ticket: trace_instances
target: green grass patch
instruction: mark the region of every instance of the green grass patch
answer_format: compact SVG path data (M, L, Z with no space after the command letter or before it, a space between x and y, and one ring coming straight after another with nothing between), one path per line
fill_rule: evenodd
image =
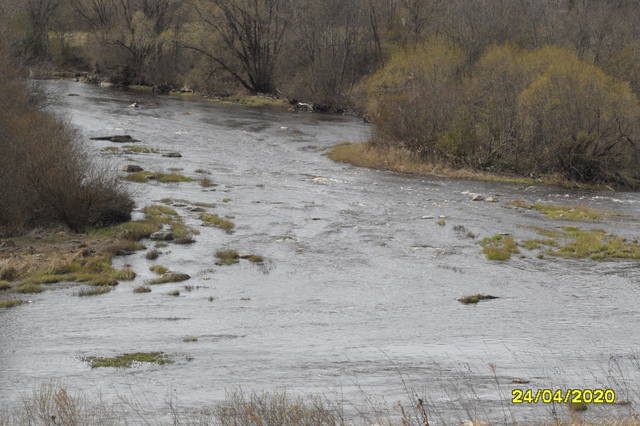
M159 365L172 364L173 362L164 352L151 352L149 353L128 353L112 357L86 357L82 359L89 364L91 368L130 368L137 364L147 363Z
M202 213L198 216L203 222L203 226L207 226L216 227L228 231L230 231L235 228L235 224L232 222L224 219L214 214Z
M195 242L195 239L193 238L193 234L199 231L193 230L187 226L181 223L173 223L170 228L172 233L174 234L174 238L173 242L177 244L191 244Z
M521 200L517 200L508 204L508 206L521 208L535 210L541 213L547 218L553 220L580 221L600 221L607 217L619 215L615 212L595 209L585 206L564 206L540 204L529 204Z
M77 295L80 297L84 297L102 295L108 293L112 291L113 287L109 285L104 285L102 286L89 289L83 289L79 291Z
M215 103L253 107L270 107L289 108L289 104L286 100L262 96L233 96L235 97L215 98L208 98L207 101Z
M525 248L529 250L534 250L539 249L543 246L549 246L556 247L560 245L556 240L552 239L530 239L521 242L520 245Z
M216 253L215 256L217 258L216 265L221 266L226 266L235 264L239 263L240 255L236 250L221 250Z
M25 302L22 300L0 300L0 309L6 308L10 308L18 306L23 304Z
M515 242L511 237L499 234L492 237L485 238L479 243L483 247L483 251L488 260L501 261L509 260L512 254L517 254L519 251Z
M183 342L187 343L192 342L198 342L198 338L196 337L187 337L183 339Z
M161 265L154 265L149 268L151 272L153 272L159 275L162 275L168 272L170 270L166 267Z
M192 278L189 275L180 273L175 273L169 272L162 275L161 277L154 279L148 281L148 284L153 285L158 285L162 284L171 283L183 282Z
M40 293L44 291L44 288L38 283L24 283L19 285L13 289L13 292L23 294L35 294Z
M551 238L559 238L563 236L564 234L560 231L554 230L550 230L543 228L535 226L517 226L520 228L525 229L529 229L535 231L537 234Z
M171 173L167 174L158 172L150 172L145 171L141 172L129 173L124 179L131 182L140 183L147 183L152 180L162 183L170 183L191 182L195 180L191 178L183 175L175 173Z
M243 259L245 259L253 263L260 264L264 263L264 259L262 256L256 255L245 255L240 257Z
M105 252L109 253L114 256L125 256L130 255L138 251L146 250L146 245L140 243L140 242L127 239L123 239L114 242L105 248Z
M613 260L617 259L624 260L640 260L640 245L637 241L630 241L625 238L615 235L606 233L605 231L597 229L593 230L583 230L572 227L564 228L566 237L572 241L557 248L548 250L545 254L566 258L601 260Z

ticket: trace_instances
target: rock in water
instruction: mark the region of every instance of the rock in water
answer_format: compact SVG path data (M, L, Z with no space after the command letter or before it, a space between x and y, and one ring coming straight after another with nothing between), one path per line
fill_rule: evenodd
M172 232L164 231L160 231L155 233L151 234L150 239L156 241L173 241L175 237L173 233Z
M127 165L126 169L125 167L125 172L130 173L135 173L144 171L145 170L141 167L136 165Z
M179 153L175 152L169 152L171 153L166 153L162 155L163 157L172 158L180 158L183 156Z
M485 199L485 197L479 194L474 194L471 199L473 201L484 201Z
M135 139L129 135L115 135L113 136L97 137L91 138L91 140L98 141L108 141L116 143L127 143L138 142L140 141Z

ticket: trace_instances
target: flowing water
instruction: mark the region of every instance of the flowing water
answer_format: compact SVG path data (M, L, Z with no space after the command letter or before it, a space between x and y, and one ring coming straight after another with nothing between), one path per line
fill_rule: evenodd
M632 216L638 215L640 197L637 193L579 192L550 187L476 182L404 175L334 163L322 151L338 142L366 140L370 128L355 118L240 107L174 97L153 97L138 93L110 90L72 82L50 82L45 85L59 95L54 107L79 129L91 152L122 164L139 164L147 170L185 169L182 173L196 178L195 169L207 169L218 186L207 190L196 183L164 184L131 184L139 209L165 197L217 204L210 212L235 217L236 229L231 235L214 228L200 228L197 214L178 208L187 223L202 230L192 246L169 246L156 262L145 260L144 252L117 260L118 267L130 263L139 275L135 283L121 283L112 293L92 298L73 297L74 287L32 296L33 304L0 312L0 407L13 407L37 384L58 380L77 390L109 400L130 393L156 408L172 398L184 407L199 408L223 399L227 390L286 391L296 394L319 394L360 404L368 396L388 405L405 398L405 386L425 393L443 423L455 423L476 416L500 423L512 419L548 418L550 406L510 406L512 387L550 388L614 386L622 396L621 377L632 391L640 386L640 370L633 367L640 340L640 268L633 262L600 262L515 256L505 263L486 261L477 242L453 227L460 224L481 238L504 232L520 238L535 235L518 225L560 226L537 213L504 207L511 200L587 205ZM81 357L159 350L171 354L175 364L127 369L90 369ZM103 154L101 148L115 144L89 141L90 137L129 133L144 146L180 152L183 158L165 158L157 154L117 156ZM151 294L134 294L131 290L153 276L148 267L158 263L193 276L188 283L155 286ZM266 257L264 267L246 262L230 267L216 267L214 253L226 247ZM637 238L640 228L634 219L620 218L601 224L579 224ZM455 299L482 291L501 298L465 307ZM624 408L609 406L589 409L595 418L624 413ZM498 196L500 203L472 202L466 191ZM510 383L516 376L531 380L527 386ZM182 289L180 298L165 295L172 289ZM198 342L182 342L187 336L198 336ZM445 216L446 226L437 226L438 217ZM127 107L136 100L141 108Z

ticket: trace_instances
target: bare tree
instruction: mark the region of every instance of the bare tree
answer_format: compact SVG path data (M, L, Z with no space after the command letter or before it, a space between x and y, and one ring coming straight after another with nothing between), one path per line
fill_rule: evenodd
M194 3L195 9L202 23L215 33L220 45L207 47L191 45L184 45L205 55L225 70L245 88L253 93L273 93L275 89L275 68L280 57L286 34L290 26L288 0L206 0Z

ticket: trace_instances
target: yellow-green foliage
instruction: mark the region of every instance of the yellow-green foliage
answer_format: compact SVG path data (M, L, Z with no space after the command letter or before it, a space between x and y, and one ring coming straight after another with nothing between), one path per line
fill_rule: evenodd
M229 231L235 228L235 224L232 222L221 218L217 215L213 214L202 213L198 216L203 222L203 226L210 226L215 227Z
M617 213L610 211L596 209L585 206L564 206L540 204L529 204L523 201L518 200L509 203L509 206L535 210L541 212L546 218L554 220L581 221L600 221L605 217L618 215Z
M452 95L456 94L455 87L461 84L461 72L466 59L466 54L454 44L442 37L434 37L421 44L394 52L384 67L368 79L366 84L368 96L368 113L375 123L377 138L387 141L399 141L414 150L432 152L435 144L442 132L446 130L459 103Z
M11 287L11 285L6 281L0 281L0 291L4 291L10 289Z
M510 255L520 253L515 242L512 237L501 235L494 235L496 236L484 238L480 243L488 260L507 261L512 256Z
M630 143L640 132L640 104L627 83L614 79L595 66L581 59L571 50L553 46L529 51L511 44L489 47L475 64L468 64L464 53L452 43L440 38L432 38L417 46L394 52L385 66L367 80L368 112L375 125L372 142L408 148L424 160L455 167L467 167L537 177L556 176L556 180L632 186L640 185L640 173L637 167L638 147Z
M9 308L21 305L25 302L21 300L0 300L0 309L5 308Z

